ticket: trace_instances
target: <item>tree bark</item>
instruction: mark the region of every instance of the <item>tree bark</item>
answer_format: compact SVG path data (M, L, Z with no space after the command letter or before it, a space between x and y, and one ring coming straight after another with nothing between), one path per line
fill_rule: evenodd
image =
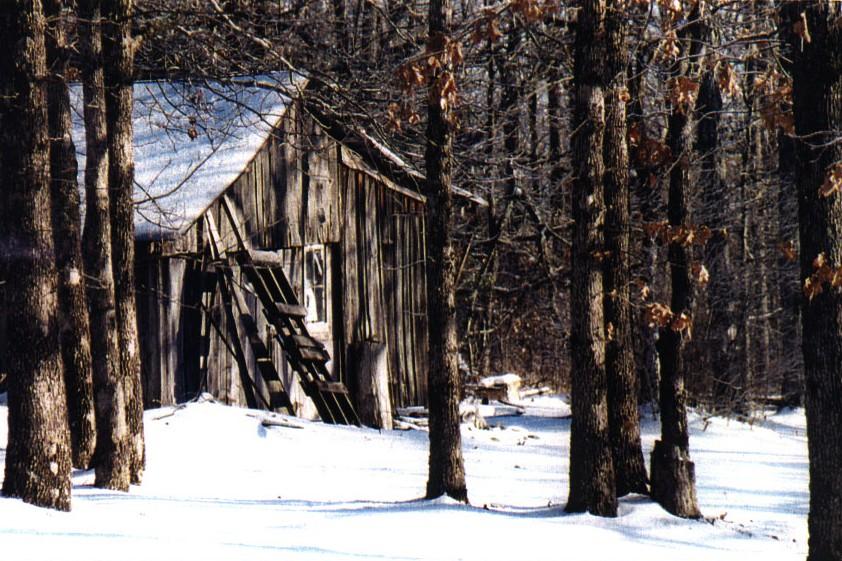
M703 189L704 213L708 226L715 232L705 247L705 262L711 278L707 290L710 313L709 325L706 335L705 347L709 355L710 375L712 390L712 404L715 411L728 410L733 400L732 389L735 383L734 370L737 349L735 332L736 324L735 310L736 304L733 297L733 270L727 232L729 224L729 209L726 202L725 184L720 172L718 157L720 113L722 109L722 100L718 85L712 71L707 71L703 77L696 105L697 126L696 149L700 156L700 183Z
M102 4L104 19L103 36L104 74L109 165L109 181L112 248L112 263L115 285L116 315L120 346L120 377L125 393L130 449L130 471L132 483L141 483L145 462L145 447L143 435L143 405L134 277L134 230L132 198L134 169L132 140L133 70L135 43L131 33L132 0L105 0Z
M602 0L586 0L581 3L576 29L574 74L573 165L575 173L573 188L573 225L571 304L571 344L572 358L571 395L572 414L570 456L570 489L566 509L570 512L587 512L601 516L616 516L617 504L610 438L605 363L605 332L603 312L603 278L599 254L603 251L603 232L605 217L602 182L604 170L603 157L603 140L605 121L603 64L605 53L606 2Z
M500 106L503 123L504 147L505 166L504 171L507 196L514 196L518 185L515 163L520 161L521 153L520 117L521 108L520 104L521 78L518 57L521 32L512 14L504 60L500 63L502 92Z
M683 351L686 341L686 334L669 325L661 329L657 345L661 369L659 400L661 412L661 439L656 441L651 458L651 476L652 498L670 513L681 517L696 518L701 516L696 499L694 465L690 460L686 409L685 370ZM673 159L669 181L668 206L668 224L673 227L687 226L689 221L690 166L692 146L692 125L688 115L692 108L674 102L668 120L668 143ZM669 244L668 251L672 287L671 310L675 318L685 314L691 319L693 308L689 248L680 240L672 239ZM699 33L702 3L698 3L690 18L690 22L682 31L682 50L671 70L672 78L690 76L691 63L695 63L700 51Z
M799 274L797 260L790 260L784 251L780 251L777 260L780 305L782 310L778 322L780 337L782 344L781 360L782 376L781 387L782 407L798 407L803 405L804 393L804 380L802 354L790 352L801 345ZM794 140L785 133L780 133L778 140L778 180L780 184L778 192L778 238L780 243L798 245L798 201L795 171L795 149Z
M657 330L645 321L645 309L642 305L636 318L638 327L632 348L638 349L636 366L640 389L639 402L657 404L657 389L659 382L659 366L656 345ZM658 222L661 203L659 183L650 184L650 177L657 177L659 171L637 156L634 160L635 177L633 191L640 213L640 220L645 224ZM639 53L633 70L627 80L631 98L629 125L637 128L642 139L647 137L646 124L643 118L643 104L645 69L648 63ZM643 236L641 243L643 256L638 275L647 287L655 287L658 259L658 246L654 239L649 236Z
M2 491L5 496L18 497L26 502L65 511L70 509L71 481L71 449L60 347L57 308L58 297L51 220L49 147L46 82L45 19L40 0L20 0L13 2L4 2L0 8L0 168L6 181L0 191L0 234L3 268L7 271L5 309L8 319L7 339L8 401L8 442Z
M608 334L606 345L606 368L609 427L617 496L624 496L630 493L648 493L646 472L641 444L638 405L639 384L635 367L632 336L632 315L630 297L630 224L629 157L627 141L626 94L626 70L627 60L624 21L625 14L609 7L607 19L606 85L606 124L604 136L604 190L606 214L604 275L604 320Z
M333 23L335 38L335 43L339 52L342 57L348 56L349 42L346 15L345 0L332 0L334 21Z
M748 74L745 87L746 111L743 127L744 135L744 148L742 152L742 170L739 193L741 198L742 220L740 232L740 259L742 263L739 289L736 293L740 302L737 353L732 361L740 365L732 375L725 389L729 398L725 403L728 411L743 416L749 415L752 407L752 389L756 372L768 372L756 367L757 359L763 356L764 350L755 350L757 329L753 328L752 314L761 314L763 284L756 281L762 271L762 261L756 257L762 245L761 224L758 214L762 213L757 185L759 181L758 169L761 158L761 137L755 116L758 111L760 100L751 76L761 71L758 61L752 57L746 64Z
M63 0L45 0L44 7L48 23L46 38L47 63L50 73L48 88L48 114L50 139L52 216L53 235L58 273L59 309L61 347L68 405L68 416L71 438L73 466L87 470L92 459L96 442L96 428L92 379L89 319L82 271L80 200L77 178L76 150L71 136L72 124L67 72L70 50L67 37L66 4Z
M83 241L86 273L88 277L87 292L91 324L91 341L97 424L96 471L95 484L99 487L126 491L130 486L129 445L125 389L120 376L119 363L120 348L116 316L112 259L108 180L108 157L102 51L100 0L79 0L79 31L86 137L86 157L85 180L86 208Z
M467 502L467 491L461 445L459 406L460 385L458 363L458 346L456 326L455 293L457 259L452 240L453 205L451 186L453 133L452 126L452 108L444 90L449 80L455 79L455 68L443 45L449 40L452 11L450 0L431 0L429 4L429 28L428 51L433 56L438 56L443 64L432 73L429 87L427 137L425 157L426 173L425 194L428 200L427 246L428 250L427 268L430 351L428 393L430 420L429 474L426 493L427 498L435 498L446 494L459 501Z
M815 272L813 261L822 252L833 267L842 266L842 196L838 193L823 198L819 193L830 166L842 160L842 148L838 131L842 130L842 28L842 8L837 1L788 2L781 10L781 33L789 44L792 61L794 114L796 138L796 176L798 185L801 277L803 282ZM842 561L842 510L839 505L842 494L842 441L838 436L842 425L842 293L826 285L825 291L810 300L802 296L803 349L806 385L806 407L810 480L809 537L808 561ZM795 22L805 23L812 39L808 41L795 34Z
M562 122L563 118L562 111L562 88L557 70L551 70L547 91L547 118L548 154L550 169L550 182L553 187L550 199L555 207L562 212L565 208L563 193L556 193L556 190L563 191L557 187L562 178Z

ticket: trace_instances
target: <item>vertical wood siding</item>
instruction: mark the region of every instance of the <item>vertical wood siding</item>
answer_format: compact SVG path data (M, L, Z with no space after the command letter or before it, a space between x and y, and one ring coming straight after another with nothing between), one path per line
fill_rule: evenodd
M427 334L423 203L387 187L377 176L344 165L336 142L309 118L302 118L300 105L293 103L276 131L240 176L226 191L242 221L241 227L255 249L277 251L283 258L285 271L299 296L302 292L304 247L309 244L325 244L332 295L328 303L333 326L330 349L334 377L355 388L357 372L357 350L364 341L387 344L392 397L395 406L426 404ZM138 299L146 406L157 406L191 398L199 391L207 391L226 404L246 404L239 371L225 341L230 335L220 295L216 294L211 316L218 329L212 329L209 344L207 378L199 381L201 276L199 272L206 246L201 220L175 242L138 242ZM315 415L315 409L295 382L256 300L235 269L235 278L260 334L273 353L278 370L302 417ZM224 248L237 247L229 223L217 202L206 211L214 218ZM254 377L257 370L248 342L241 332L241 344ZM253 380L259 392L269 399L262 380Z

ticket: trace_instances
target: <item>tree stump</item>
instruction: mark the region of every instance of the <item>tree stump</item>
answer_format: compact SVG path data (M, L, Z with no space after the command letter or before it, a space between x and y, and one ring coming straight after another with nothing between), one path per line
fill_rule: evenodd
M393 428L392 404L390 395L387 345L378 342L364 341L360 344L356 354L359 358L357 374L357 400L358 412L361 422L365 425L388 430Z
M651 497L666 510L677 517L697 519L701 517L695 490L695 468L693 462L686 459L678 446L665 445L661 440L657 440L651 455Z

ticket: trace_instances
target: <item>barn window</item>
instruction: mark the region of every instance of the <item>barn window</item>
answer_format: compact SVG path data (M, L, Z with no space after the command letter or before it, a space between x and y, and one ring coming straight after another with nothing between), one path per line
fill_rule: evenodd
M307 311L306 322L311 323L320 323L327 322L325 245L313 245L305 247L304 286L304 306Z

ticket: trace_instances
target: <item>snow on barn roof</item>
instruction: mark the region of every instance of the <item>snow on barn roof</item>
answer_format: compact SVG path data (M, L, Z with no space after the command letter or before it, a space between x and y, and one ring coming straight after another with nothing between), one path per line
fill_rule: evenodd
M169 238L183 232L245 169L284 114L295 88L303 85L304 80L280 73L223 82L145 81L135 83L133 112L135 175L135 230L138 239ZM76 145L80 185L84 185L85 151L85 135L81 84L71 87L71 101L74 108L73 139Z

